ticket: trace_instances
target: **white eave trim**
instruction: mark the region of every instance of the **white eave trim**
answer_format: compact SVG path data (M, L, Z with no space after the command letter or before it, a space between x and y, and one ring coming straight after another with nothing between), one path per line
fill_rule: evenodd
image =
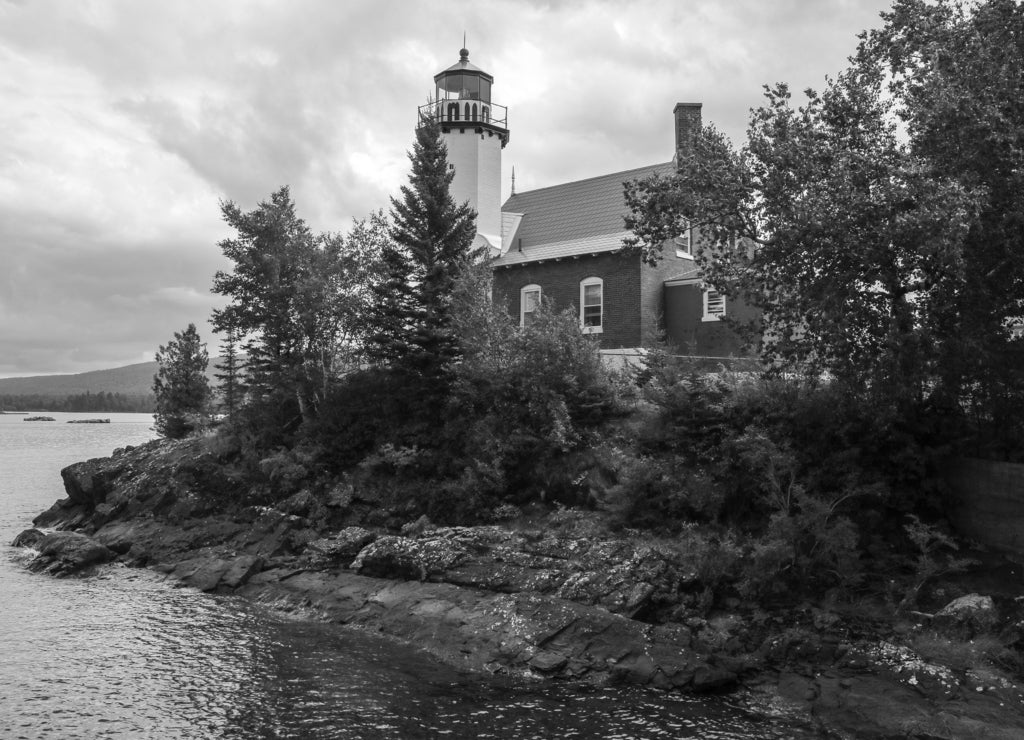
M666 287L672 287L692 285L699 285L703 282L700 277L694 276L695 277L679 278L666 280L663 284Z
M537 245L524 245L523 250L519 251L518 244L512 244L494 263L493 267L509 266L518 264L533 263L549 260L584 257L600 253L615 252L623 247L623 239L630 233L622 231L580 239Z

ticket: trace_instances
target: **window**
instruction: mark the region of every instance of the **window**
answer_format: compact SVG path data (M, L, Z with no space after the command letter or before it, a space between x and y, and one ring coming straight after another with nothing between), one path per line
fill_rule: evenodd
M703 294L703 321L717 321L726 315L726 296L708 287Z
M583 333L603 333L603 282L600 278L592 277L580 282L580 320Z
M673 239L676 256L682 258L687 258L692 259L693 255L693 248L692 228L689 221L684 221L684 227L680 235Z
M540 306L542 295L542 291L540 285L528 285L521 289L520 312L520 326L525 327L531 325L536 317L536 311Z

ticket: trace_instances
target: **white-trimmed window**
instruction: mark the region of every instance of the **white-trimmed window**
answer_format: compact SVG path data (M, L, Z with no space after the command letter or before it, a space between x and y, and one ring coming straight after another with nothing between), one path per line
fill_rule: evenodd
M589 277L580 282L580 323L583 333L603 333L603 279L595 277Z
M726 315L726 296L711 288L706 288L703 292L703 321L718 321Z
M682 258L693 259L693 230L689 221L684 221L684 227L680 234L673 239L673 243L675 248L675 253L678 258Z
M534 284L525 286L521 289L520 302L520 327L526 327L533 323L536 317L536 313L540 306L542 297L542 291L541 286Z

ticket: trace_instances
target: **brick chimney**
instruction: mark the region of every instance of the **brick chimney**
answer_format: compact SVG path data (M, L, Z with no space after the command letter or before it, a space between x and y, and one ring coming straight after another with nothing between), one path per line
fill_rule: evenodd
M702 103L677 103L674 108L676 159L691 154L702 124L701 113Z

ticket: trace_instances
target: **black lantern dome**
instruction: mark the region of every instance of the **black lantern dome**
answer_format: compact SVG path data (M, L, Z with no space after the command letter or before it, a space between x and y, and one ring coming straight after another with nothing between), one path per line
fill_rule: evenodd
M436 100L474 100L491 103L491 86L493 82L493 76L484 71L469 61L469 51L465 48L461 48L459 61L435 76L436 94Z
M500 137L502 148L508 142L507 109L492 102L491 95L493 76L469 62L469 50L461 48L459 61L434 76L436 88L434 102L420 108L420 115L434 118L442 124L443 133L449 132L451 127L457 126L457 131L464 132L466 127L476 133L488 132Z

